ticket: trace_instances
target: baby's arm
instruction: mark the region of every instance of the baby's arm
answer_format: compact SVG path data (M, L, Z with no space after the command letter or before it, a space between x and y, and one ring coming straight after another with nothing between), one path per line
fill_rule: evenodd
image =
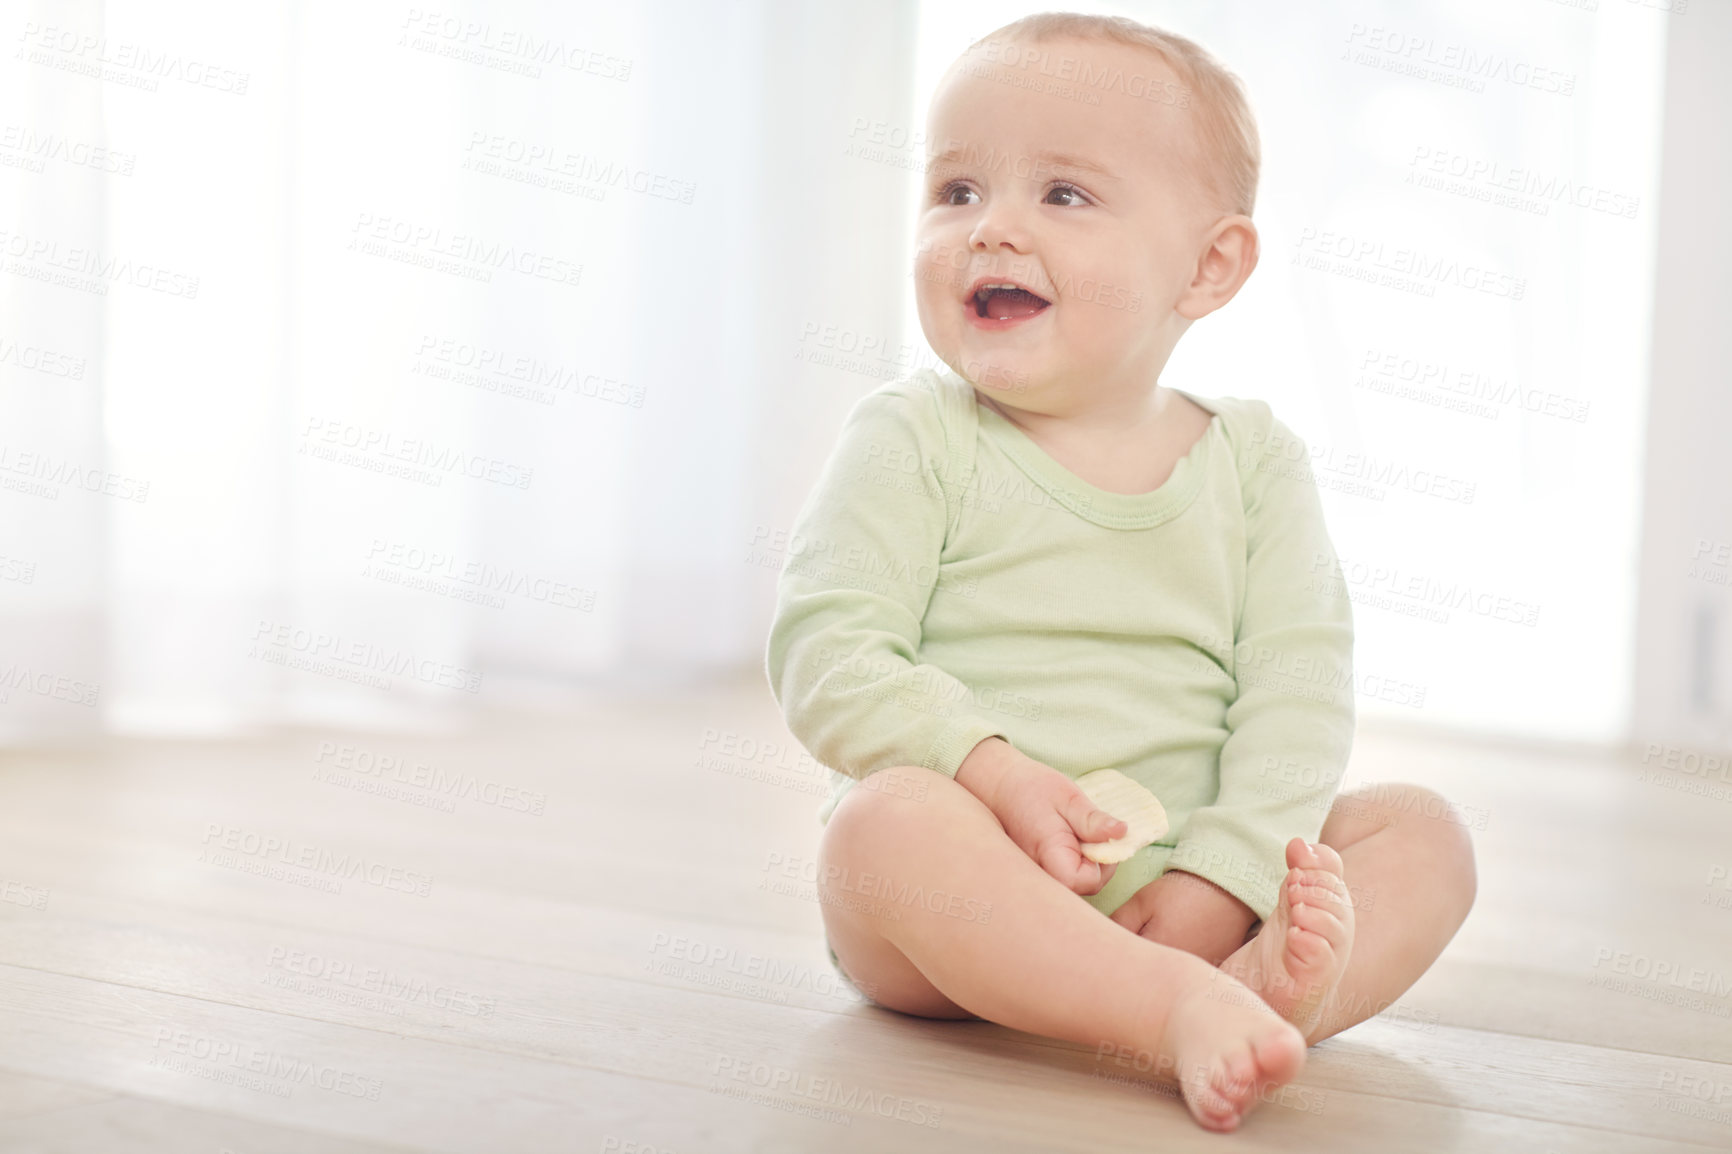
M1100 865L1080 855L1080 841L1100 841L1125 834L1125 823L1096 808L1069 776L1024 754L999 737L991 737L980 743L958 769L956 780L982 801L1000 822L1009 838L1049 874L1079 894L1096 894L1114 874L1117 864Z
M912 385L866 394L850 411L820 476L792 525L769 638L766 664L770 685L793 733L819 762L857 779L899 764L921 766L951 777L974 746L1003 729L974 707L969 688L938 666L916 662L922 622L935 585L948 514L937 474L947 457L935 401ZM919 462L919 472L900 472L909 460Z
M850 411L836 445L789 535L789 557L778 582L776 609L768 644L766 673L791 731L819 762L858 779L895 766L919 766L954 778L986 803L1016 844L1053 876L1078 893L1096 893L1112 873L1081 857L1076 839L1102 840L1122 833L1124 824L1097 810L1065 775L1016 751L1001 726L974 707L971 689L939 666L917 662L922 622L935 586L948 518L941 473L948 458L936 398L910 384L869 393ZM918 472L905 472L905 462L919 462Z
M1270 916L1286 873L1285 846L1295 835L1315 843L1341 781L1354 733L1355 703L1351 670L1353 633L1350 602L1328 585L1337 563L1314 480L1292 461L1309 462L1304 443L1260 402L1254 402L1240 470L1245 506L1247 560L1244 598L1230 659L1239 690L1224 719L1229 734L1219 755L1219 791L1214 804L1194 811L1177 842L1167 868L1192 874L1225 892L1213 896L1216 909L1229 909L1225 894L1237 901L1232 923L1242 935L1251 919ZM1180 884L1194 896L1206 889Z

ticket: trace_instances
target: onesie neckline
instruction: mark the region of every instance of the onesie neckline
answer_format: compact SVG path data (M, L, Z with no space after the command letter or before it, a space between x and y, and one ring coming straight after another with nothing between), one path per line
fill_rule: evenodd
M1215 403L1173 386L1166 386L1212 414L1207 430L1175 464L1172 473L1158 488L1143 494L1113 493L1086 482L1051 457L1020 428L983 402L971 384L963 380L975 401L982 429L1037 483L1053 497L1054 501L1086 520L1111 529L1142 529L1160 525L1184 512L1201 489L1218 438L1224 436L1221 408Z

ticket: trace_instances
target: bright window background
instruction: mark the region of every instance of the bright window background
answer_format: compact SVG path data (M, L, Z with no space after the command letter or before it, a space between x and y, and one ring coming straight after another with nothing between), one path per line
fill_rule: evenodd
M1360 713L1505 734L1603 741L1620 738L1628 719L1665 30L1663 14L1632 4L1602 0L1596 12L1548 0L1461 0L1378 4L1374 2L1066 4L1073 10L1127 15L1199 41L1246 82L1264 151L1255 217L1264 243L1259 268L1232 304L1190 328L1162 379L1196 393L1261 398L1310 445L1332 535L1355 603ZM1293 263L1297 253L1320 255L1325 234L1391 263L1403 249L1525 280L1520 302L1442 282L1431 296L1356 280L1327 257L1324 272ZM943 69L970 43L1018 17L1054 5L940 2L921 4L912 131L919 131ZM1533 85L1484 78L1482 91L1388 70L1399 61L1452 62L1470 53ZM1486 202L1490 184L1449 178L1450 169L1477 165L1529 189L1526 208ZM1430 476L1448 477L1469 502L1421 492ZM909 284L903 306L907 338L923 347ZM1381 499L1330 487L1370 480ZM910 228L920 185L909 176ZM1344 267L1379 272L1372 255ZM1454 398L1482 407L1465 412L1443 407ZM1437 74L1470 80L1467 70L1445 66ZM1443 177L1446 188L1423 187L1421 175ZM1534 613L1532 626L1504 619Z
M858 397L931 359L915 320L909 274L923 120L934 82L956 53L1033 5L889 0L873 5L645 0L631 6L520 0L420 8L277 0L232 9L204 0L144 5L33 0L11 19L67 35L1 58L0 229L8 238L0 309L0 744L99 731L210 735L283 724L442 728L481 706L548 706L630 684L651 693L721 675L759 680L786 532ZM1246 79L1263 136L1262 265L1237 301L1189 331L1167 379L1201 394L1261 397L1318 451L1474 484L1471 505L1390 487L1382 501L1322 489L1334 539L1356 582L1362 715L1587 741L1621 736L1628 715L1665 13L1623 0L1588 11L1552 0L1373 3L1198 0L1114 8L1200 40ZM1308 229L1525 277L1519 304L1446 284L1429 298L1290 263ZM1410 183L1424 149L1637 199L1633 220L1564 203L1538 215ZM1361 384L1371 349L1588 409L1581 424L1497 402L1494 415L1471 416ZM1574 77L1569 97L1491 80L1481 93L1383 70L1391 35ZM450 472L437 485L382 472L391 450L334 460L308 451L369 435L456 455L530 484ZM245 92L131 72L101 80L76 67L85 40L244 74ZM1379 572L1539 610L1531 628L1458 608L1441 624L1400 612ZM43 280L61 266L11 251L18 245L198 278L196 297L117 280L100 292ZM428 269L422 259L463 239L584 267L578 285L509 268ZM403 668L383 686L355 678L355 661L307 667L280 628ZM615 66L520 71L506 45L528 39L598 52ZM57 350L87 366L73 379L4 360L23 347ZM508 156L529 146L586 176L561 190ZM557 372L561 387L518 395L499 357ZM32 149L109 148L135 162L114 173ZM437 239L351 246L383 220ZM1425 695L1422 710L1378 701L1380 686ZM42 460L81 479L33 487ZM450 684L454 671L482 675L475 694Z

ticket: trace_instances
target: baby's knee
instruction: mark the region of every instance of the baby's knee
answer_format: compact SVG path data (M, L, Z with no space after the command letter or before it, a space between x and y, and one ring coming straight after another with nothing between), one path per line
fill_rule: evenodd
M906 766L878 770L849 788L832 813L821 836L820 855L851 858L862 852L877 855L899 852L900 848L933 839L949 842L990 831L1002 834L1002 829L980 800L949 776L920 767Z
M1434 790L1418 785L1384 786L1384 805L1388 808L1392 821L1414 853L1422 857L1427 871L1436 879L1460 894L1465 905L1471 905L1477 890L1477 878L1470 826L1471 818L1465 810Z
M932 771L917 767L904 766L882 769L855 783L841 799L825 825L820 846L834 848L863 841L880 842L888 835L928 818L927 807L939 782L954 786L954 782Z

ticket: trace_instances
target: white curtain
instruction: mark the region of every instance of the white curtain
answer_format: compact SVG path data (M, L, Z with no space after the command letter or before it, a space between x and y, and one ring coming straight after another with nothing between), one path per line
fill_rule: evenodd
M373 727L444 725L482 704L552 705L601 682L656 691L683 680L760 665L774 571L747 560L755 540L790 521L832 429L863 387L814 384L798 363L803 326L839 316L893 328L901 220L846 171L840 154L854 115L908 115L912 6L668 3L483 5L37 3L17 15L15 53L0 62L4 255L0 317L0 741L33 742L92 732L213 734L293 721Z

